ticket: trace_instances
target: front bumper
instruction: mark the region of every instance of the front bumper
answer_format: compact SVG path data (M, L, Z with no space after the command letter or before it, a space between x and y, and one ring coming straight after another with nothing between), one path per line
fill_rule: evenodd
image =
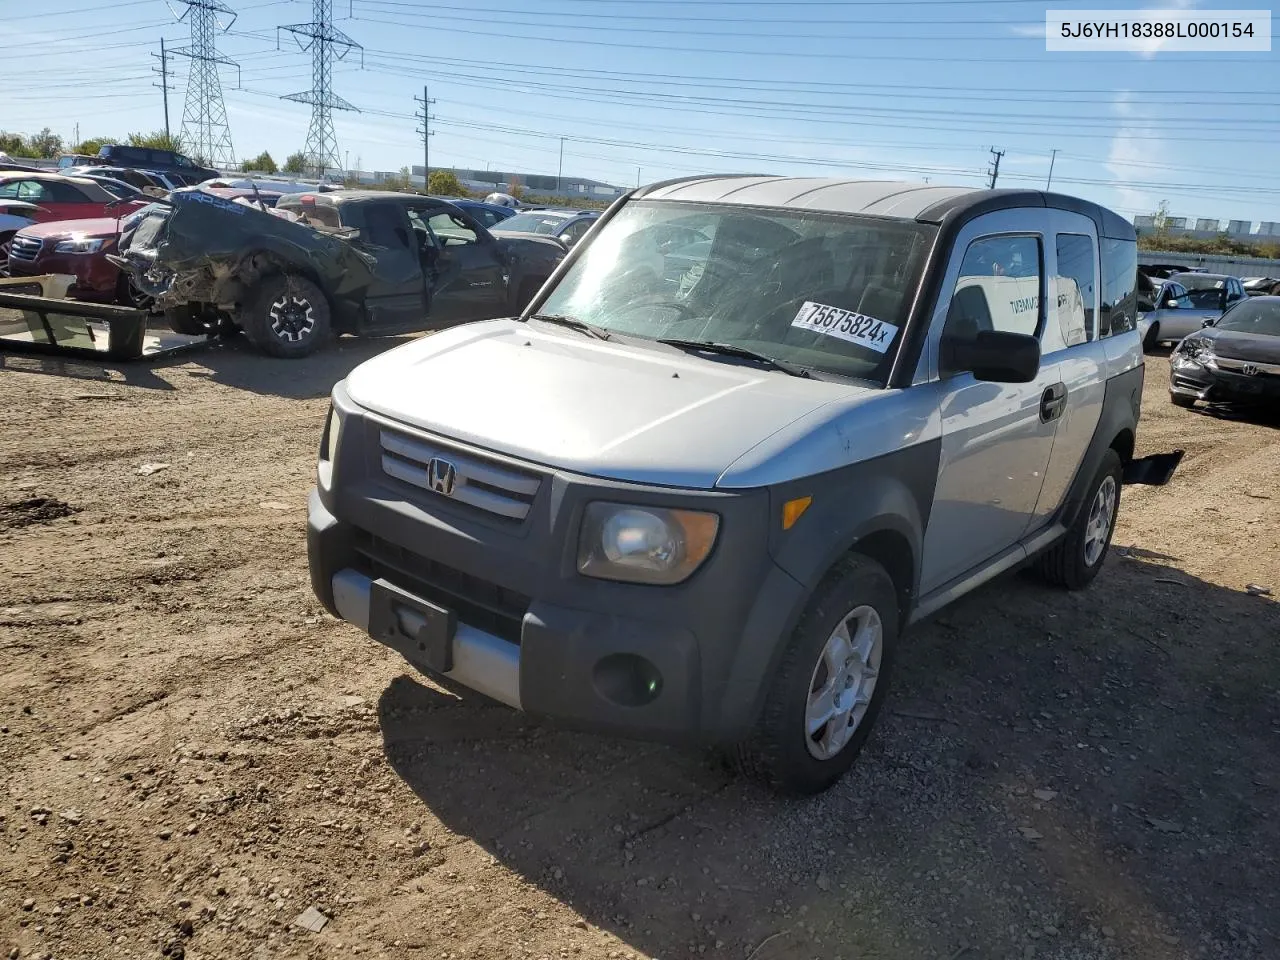
M1188 397L1208 402L1237 402L1248 403L1280 401L1280 376L1268 373L1248 374L1241 371L1228 370L1215 366L1185 364L1180 366L1171 367L1170 380L1170 394L1178 396Z
M98 254L61 254L43 253L33 260L26 260L10 257L8 261L9 272L13 276L34 276L50 274L72 275L76 279L68 289L68 295L76 299L96 302L111 303L117 299L120 272L100 251Z
M309 498L308 547L312 588L331 613L358 626L419 669L528 712L587 729L672 742L724 743L740 739L750 728L777 653L798 617L806 591L770 559L768 548L768 492L726 495L708 491L675 491L548 473L524 522L496 521L467 505L408 486L382 473L378 434L385 426L403 434L405 427L349 410L344 418L337 464L321 464L320 485ZM578 524L586 503L601 499L718 510L722 517L720 540L707 562L684 584L666 587L605 582L578 575L575 564ZM449 611L457 617L447 658L434 648L425 619L433 609Z

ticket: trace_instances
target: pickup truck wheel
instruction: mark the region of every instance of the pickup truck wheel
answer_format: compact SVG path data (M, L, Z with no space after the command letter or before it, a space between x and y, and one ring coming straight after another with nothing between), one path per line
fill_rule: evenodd
M1041 556L1038 563L1040 575L1049 583L1075 590L1088 586L1101 569L1112 538L1119 509L1122 480L1122 463L1116 451L1108 449L1091 484L1083 506L1067 534Z
M881 565L866 557L852 556L833 569L814 594L793 633L774 676L762 713L750 738L737 747L734 760L739 770L784 793L811 794L827 789L849 769L867 739L887 691L889 670L899 628L898 596L891 578Z
M166 322L170 329L179 334L195 336L205 335L209 332L208 326L200 312L187 303L177 307L165 308L164 315Z
M282 358L299 358L314 352L327 340L330 332L330 307L326 297L316 284L304 277L293 275L273 275L262 280L251 294L242 318L242 328L252 343L265 353Z

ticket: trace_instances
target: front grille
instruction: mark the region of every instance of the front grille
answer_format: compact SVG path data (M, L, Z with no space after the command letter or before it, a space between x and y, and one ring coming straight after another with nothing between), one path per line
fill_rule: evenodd
M455 612L461 622L519 645L523 618L531 603L529 597L422 556L365 531L355 530L353 545L358 557L357 566L360 572L373 579L382 578L409 592Z
M459 452L451 448L384 428L380 433L381 468L386 475L439 497L450 499L488 513L517 521L525 521L541 485L541 477L511 467L496 460Z
M9 252L10 259L30 262L35 260L41 251L43 243L41 239L18 234L12 239Z
M1280 364L1257 361L1249 361L1223 357L1215 357L1215 364L1219 369L1247 376L1280 376ZM1246 373L1246 367L1250 372Z

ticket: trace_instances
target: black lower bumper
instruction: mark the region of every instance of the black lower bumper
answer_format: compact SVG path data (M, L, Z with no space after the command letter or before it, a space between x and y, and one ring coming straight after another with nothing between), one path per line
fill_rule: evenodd
M748 731L779 642L788 635L805 597L803 587L769 561L761 582L741 583L732 597L720 590L703 598L710 614L718 604L721 616L681 617L683 603L652 603L653 587L640 587L642 603L615 602L628 588L581 578L570 590L561 582L554 601L521 594L451 565L438 547L430 557L413 551L433 539L427 530L395 526L395 543L335 516L313 490L308 520L308 553L313 590L330 612L360 627L428 675L439 676L517 708L573 726L639 738L678 742L722 743L739 739ZM439 648L440 610L447 610L456 620L446 652ZM493 569L502 568L502 559L495 555Z
M1260 403L1271 403L1280 402L1280 377L1269 375L1250 375L1201 367L1185 366L1171 370L1170 391L1172 395L1194 398L1208 402Z

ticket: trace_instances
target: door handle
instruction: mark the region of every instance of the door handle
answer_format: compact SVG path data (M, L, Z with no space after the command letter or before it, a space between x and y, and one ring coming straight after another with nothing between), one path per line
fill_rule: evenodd
M1060 382L1046 388L1041 397L1040 412L1040 418L1042 422L1047 423L1059 418L1065 408L1067 395L1066 385Z

